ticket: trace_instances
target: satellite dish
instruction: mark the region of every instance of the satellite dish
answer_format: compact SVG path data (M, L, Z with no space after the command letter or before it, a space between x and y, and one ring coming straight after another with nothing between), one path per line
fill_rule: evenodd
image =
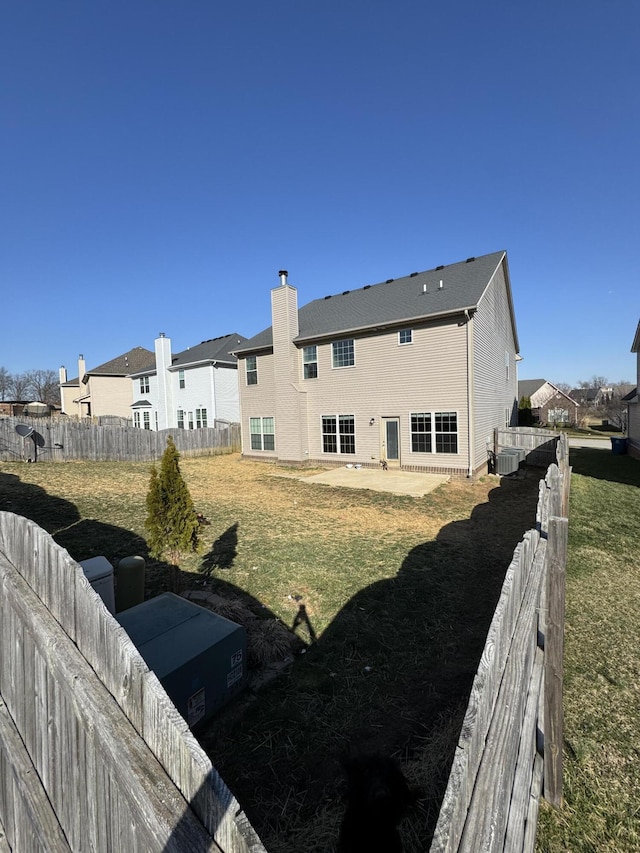
M41 434L34 430L31 437L37 447L45 447L45 439Z
M28 425L24 424L19 424L15 426L15 430L20 436L24 438L31 437L34 431L32 427Z

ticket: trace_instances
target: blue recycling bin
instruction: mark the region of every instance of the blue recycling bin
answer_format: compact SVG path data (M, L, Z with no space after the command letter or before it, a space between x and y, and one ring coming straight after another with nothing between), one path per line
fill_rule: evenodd
M626 454L627 450L627 438L621 437L611 437L612 449L612 453L615 455L621 455Z

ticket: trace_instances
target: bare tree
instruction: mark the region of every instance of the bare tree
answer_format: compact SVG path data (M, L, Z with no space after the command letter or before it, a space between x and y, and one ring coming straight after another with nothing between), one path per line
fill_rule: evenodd
M24 373L20 374L12 374L9 381L8 390L12 398L17 401L27 400L30 395L30 383L28 374Z
M555 387L564 393L568 395L573 388L570 384L563 382L554 382Z
M4 367L0 367L0 400L5 400L10 387L11 377L8 371Z
M57 374L52 370L31 370L26 375L34 400L45 403L51 403L56 404L60 402L60 395Z

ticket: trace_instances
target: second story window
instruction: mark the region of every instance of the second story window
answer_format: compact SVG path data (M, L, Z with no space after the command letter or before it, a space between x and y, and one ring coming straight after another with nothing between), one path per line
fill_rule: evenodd
M398 341L399 345L404 345L412 343L412 329L403 329L398 332Z
M148 394L150 390L149 381L149 376L140 377L140 394Z
M258 384L257 361L257 356L248 356L246 359L246 379L247 385L254 385Z
M179 384L179 388L183 390L186 386L185 377L185 371L183 370L179 370L178 376Z
M332 342L332 367L335 368L354 366L355 362L354 347L354 339L346 339Z
M312 345L303 347L303 373L304 379L310 379L317 378L318 374L317 353L317 345Z

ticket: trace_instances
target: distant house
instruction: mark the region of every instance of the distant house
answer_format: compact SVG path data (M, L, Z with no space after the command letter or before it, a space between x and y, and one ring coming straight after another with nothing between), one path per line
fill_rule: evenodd
M60 367L61 411L65 414L81 418L96 417L111 415L131 420L132 385L130 374L153 358L153 353L141 347L137 347L87 372L84 356L80 355L78 361L78 378L67 380L66 368Z
M534 423L549 424L577 425L578 419L579 403L549 381L542 379L531 379L518 381L518 398L520 402L524 399L529 399L531 403L531 410Z
M516 424L518 342L506 253L499 252L314 300L298 309L297 290L287 282L288 272L280 271L280 285L271 291L271 325L238 348L243 455L285 463L362 464L474 476L486 470L494 428Z
M640 345L640 323L639 321L631 349L631 352L636 354L636 389L627 395L627 409L628 413L627 430L627 442L628 452L636 458L640 459Z
M170 428L190 429L214 426L216 421L239 422L239 400L237 358L231 351L245 342L246 337L233 333L208 340L175 354L171 350L171 340L162 333L155 341L155 352L135 371L130 373L133 397L129 397L129 407L133 414L134 426L145 429L160 430Z
M581 406L595 408L599 406L608 404L613 399L614 391L613 387L601 387L599 388L580 388L572 389L569 393L569 397L575 401Z

